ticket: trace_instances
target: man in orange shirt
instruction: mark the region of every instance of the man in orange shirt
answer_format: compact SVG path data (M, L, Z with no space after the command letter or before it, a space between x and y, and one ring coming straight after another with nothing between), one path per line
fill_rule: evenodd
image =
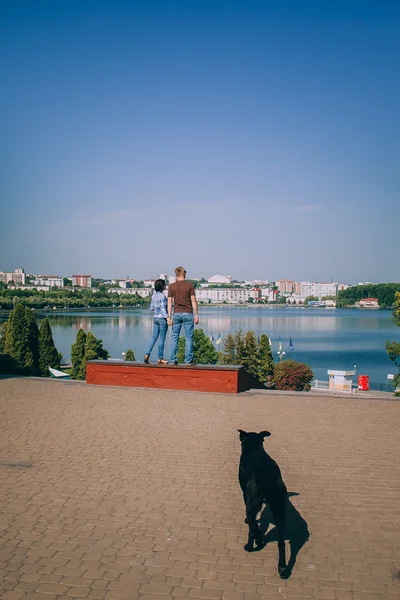
M168 324L172 325L170 362L177 365L177 358L178 344L180 332L183 324L186 341L185 348L185 364L193 364L193 344L194 324L199 324L198 307L194 287L192 283L186 281L186 270L180 266L175 269L177 281L169 286L168 291ZM172 322L172 306L174 306L174 316Z

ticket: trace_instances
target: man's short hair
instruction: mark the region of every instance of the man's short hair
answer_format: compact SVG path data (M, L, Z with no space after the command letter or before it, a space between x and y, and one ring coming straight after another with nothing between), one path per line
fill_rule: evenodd
M154 287L156 292L161 292L164 290L165 286L165 280L163 279L157 279L155 282Z
M175 270L175 274L178 278L179 277L183 275L186 274L186 270L181 266L178 266Z

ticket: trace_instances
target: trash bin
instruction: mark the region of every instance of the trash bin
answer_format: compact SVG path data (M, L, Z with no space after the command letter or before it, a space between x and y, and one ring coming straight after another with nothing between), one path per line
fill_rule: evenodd
M365 375L359 375L358 378L358 390L361 391L368 391L370 390L369 383L369 376Z

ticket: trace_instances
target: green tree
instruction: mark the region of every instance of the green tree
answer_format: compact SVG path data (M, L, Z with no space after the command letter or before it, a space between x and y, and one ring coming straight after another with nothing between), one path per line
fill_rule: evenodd
M390 308L395 306L396 298L396 292L400 292L400 283L386 283L384 284L371 284L352 286L344 290L338 291L337 306L340 307L352 306L358 301L365 298L377 298L380 308Z
M86 364L88 360L93 360L100 359L105 360L108 358L109 354L107 350L103 348L103 343L101 339L96 338L92 332L88 332L86 336L85 349L83 360L81 362L77 379L86 379Z
M26 356L28 345L28 334L24 307L21 303L17 303L14 309L10 313L6 329L5 352L7 354L15 361L19 368L25 368Z
M246 371L254 377L258 379L260 366L259 352L256 335L253 331L247 331L245 335L244 342L243 355L241 363L245 367Z
M42 376L47 377L49 376L49 372L48 368L49 366L56 369L60 369L60 363L62 356L57 350L55 346L50 325L48 318L46 318L40 323L39 334L39 367Z
M85 353L86 334L83 329L79 329L77 333L76 341L71 347L71 360L72 364L71 377L74 379L81 379L80 375L81 373L81 366L84 359Z
M265 383L269 375L273 375L274 369L274 362L270 345L268 336L265 334L261 334L258 348L259 354L259 367L258 378L261 382Z
M239 328L235 334L234 337L236 352L236 363L234 364L243 364L243 362L245 354L245 341L242 329Z
M25 366L30 374L37 375L40 373L39 362L39 331L35 317L32 312L31 308L27 307L25 309L26 337L27 337L27 344L25 358Z
M395 390L395 395L400 395L400 391L396 391L400 388L400 343L393 341L387 341L385 347L390 360L391 360L398 369L398 372L395 377L393 382ZM395 296L395 300L393 313L392 320L397 326L400 326L400 292L396 292Z
M197 329L194 331L193 342L193 359L196 364L216 364L218 357L217 353L214 348L212 343L202 329ZM180 337L178 344L178 351L177 358L179 363L183 363L185 358L185 337Z
M129 348L125 354L124 360L134 362L135 360L135 355L133 350L130 349Z
M307 297L306 297L304 301L304 305L308 305L310 301L318 301L319 299L318 297L311 295Z
M230 332L224 339L222 345L222 349L221 356L220 360L221 364L231 365L238 364L237 359L236 342L234 337Z
M0 325L0 353L5 353L5 349L7 330L7 320Z

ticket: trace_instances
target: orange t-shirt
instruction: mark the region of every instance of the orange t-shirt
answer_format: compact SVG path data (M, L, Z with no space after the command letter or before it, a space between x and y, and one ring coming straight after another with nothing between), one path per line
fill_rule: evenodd
M177 281L170 285L168 289L168 298L173 298L174 304L174 313L193 313L191 298L193 296L195 296L195 291L194 287L192 283L185 280Z

